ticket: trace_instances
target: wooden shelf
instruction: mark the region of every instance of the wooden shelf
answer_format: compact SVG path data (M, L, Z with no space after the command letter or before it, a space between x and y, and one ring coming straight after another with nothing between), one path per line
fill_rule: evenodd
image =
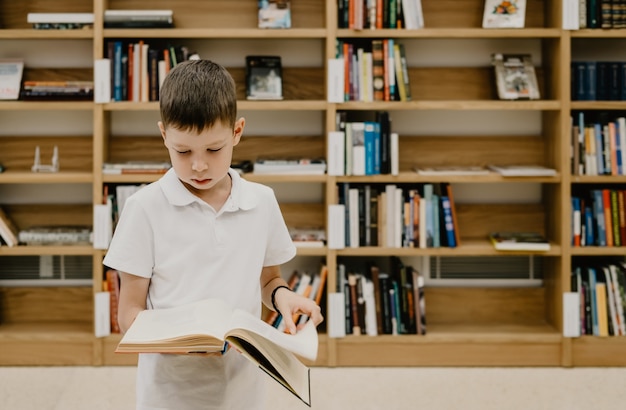
M562 29L550 28L502 29L493 30L478 28L421 28L423 29L412 30L380 29L374 30L366 29L362 30L338 29L335 35L339 38L389 38L412 39L427 39L431 38L440 39L456 39L523 38L560 38L562 34Z
M227 68L237 84L238 111L258 115L320 117L312 132L294 129L289 136L276 126L258 135L246 135L233 154L233 161L254 160L263 155L326 157L328 131L334 130L337 111L349 111L348 117L358 118L381 109L404 121L398 129L411 130L400 134L399 175L350 176L308 175L244 175L251 181L286 188L296 184L319 193L319 199L280 203L287 226L326 226L328 205L338 203L337 184L406 184L449 183L479 189L515 189L534 183L542 198L535 203L455 203L462 243L457 248L298 248L296 255L326 260L332 286L338 261L391 257L484 257L496 260L509 255L542 256L543 279L517 287L446 286L426 288L428 335L329 338L322 333L318 360L310 365L340 366L626 366L626 338L562 338L562 293L569 290L572 257L622 257L626 247L572 247L569 243L570 194L577 185L626 185L626 176L569 176L569 117L572 110L626 110L626 101L571 101L567 72L579 43L626 40L626 30L561 30L562 1L550 0L527 10L525 29L481 29L484 0L468 0L464 7L450 7L450 2L422 0L426 28L415 30L353 30L336 28L336 0L305 0L292 2L292 30L258 30L256 5L244 0L221 2L167 1L160 4L175 11L175 29L130 29L34 30L25 22L27 12L54 11L101 12L105 9L151 8L148 0L63 1L57 4L0 2L0 13L3 17L0 42L28 47L47 41L78 41L93 48L88 60L104 57L109 39L178 39L201 45L225 42L263 44L263 52L288 53L291 46L308 48L293 53L314 56L303 67L289 55L283 60L283 101L246 101L243 52L236 47L228 58L242 62ZM42 111L64 115L89 116L94 129L81 136L59 136L44 129L37 135L3 135L0 139L0 161L8 169L0 175L0 185L13 192L18 184L34 191L40 185L91 184L91 203L16 203L11 199L0 202L20 228L35 224L92 224L93 204L102 203L102 184L139 184L155 182L162 174L104 175L100 170L102 163L138 160L168 161L159 132L138 135L120 124L135 117L158 116L159 103L68 101L0 101L1 116ZM0 286L1 313L0 336L0 365L135 365L137 356L112 353L121 335L98 338L93 336L93 292L101 288L105 251L86 246L1 246L0 257L51 255L84 255L92 258L93 276L85 282L68 286ZM392 38L409 45L469 42L485 45L513 43L540 49L541 59L537 71L542 100L522 101L497 101L492 68L488 63L462 62L451 54L437 62L411 58L408 70L413 101L395 101L330 103L326 101L327 60L335 57L336 39L363 39ZM518 135L515 123L507 136L456 128L449 136L409 122L412 112L443 111L454 121L456 116L530 116L541 124L528 135ZM483 166L494 164L542 164L559 172L553 177L506 178L494 173L478 176L422 176L413 171L416 166L458 165ZM549 252L497 252L486 237L490 230L536 230L552 240ZM24 77L93 79L92 66L74 68L44 60L27 66ZM61 173L30 173L34 146L40 146L45 159L54 145L60 147Z
M0 364L5 365L28 365L32 366L51 365L93 365L94 349L94 337L91 323L75 323L59 322L55 323L43 322L33 322L21 324L0 324Z
M441 256L489 256L498 255L502 256L507 255L530 255L557 256L561 255L561 248L558 244L551 243L551 249L548 251L501 251L495 250L492 244L486 239L469 239L461 238L461 246L454 248L445 247L435 248L406 248L366 247L352 248L348 248L337 250L338 256L385 256L389 255L402 256L416 256L420 255Z
M94 31L92 29L70 30L46 30L24 29L0 29L0 39L13 40L46 40L57 39L61 40L68 39L93 39L94 35Z
M87 183L91 184L93 181L93 174L89 172L65 172L61 171L56 173L39 173L27 172L7 171L0 174L0 184L60 184Z
M173 38L196 39L287 39L325 39L327 35L327 30L322 28L295 28L288 30L269 30L252 28L248 29L233 28L229 29L219 28L173 28L169 29L141 29L141 35L145 38ZM104 29L103 38L137 38L137 29Z
M520 110L539 111L558 110L562 107L560 101L550 100L516 101L484 100L454 100L432 101L414 99L413 101L403 102L348 102L336 104L336 109L341 110L366 110L370 111L379 110L399 111L414 110L474 110L479 111L486 110L490 111L509 110Z

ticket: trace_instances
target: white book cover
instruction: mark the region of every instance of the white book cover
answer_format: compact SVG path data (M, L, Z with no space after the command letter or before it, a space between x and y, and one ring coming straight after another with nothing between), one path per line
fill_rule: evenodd
M94 24L94 13L73 13L69 12L67 13L27 13L27 23L31 24L42 23L66 23L89 24Z
M399 174L399 133L390 133L390 147L391 169L391 174L395 176Z
M111 99L111 66L110 59L98 59L94 61L94 103L109 103Z
M349 192L349 228L350 226L349 238L350 248L357 248L360 246L359 239L359 193L357 188L350 188L348 192Z
M386 238L386 247L394 247L395 241L396 231L395 233L396 226L395 219L396 215L395 206L395 197L396 185L385 185L385 197L386 203L384 208L386 213L384 217L385 219L385 224L382 228L385 230Z
M110 201L106 204L98 204L94 205L93 220L93 245L94 249L107 249L111 240L113 231L112 226L112 205Z
M576 30L580 29L580 18L579 13L580 11L579 0L562 0L562 28L565 30Z
M332 131L328 133L327 171L328 175L335 176L340 176L345 175L345 133L341 131Z
M23 60L17 59L0 59L0 100L18 100L20 91L24 66Z
M563 337L580 337L580 298L578 292L564 292L563 297Z
M365 303L365 324L366 334L369 336L378 336L377 321L376 306L374 290L374 285L372 281L364 277L363 276L362 281L363 295Z
M358 176L362 176L366 174L365 171L366 156L364 135L365 131L365 122L352 122L350 124L352 131L351 136L352 134L352 175Z
M110 310L110 293L102 291L94 293L94 331L96 337L105 337L111 335Z
M526 0L485 0L482 28L524 28L526 8Z
M345 205L341 204L335 204L333 205L329 205L328 212L328 225L329 229L328 234L328 241L327 245L329 249L345 249Z
M329 59L327 66L327 100L331 103L343 103L345 98L344 89L344 62L343 58L336 58L334 59Z
M345 329L345 297L343 292L334 292L328 294L328 338L340 338L346 336Z

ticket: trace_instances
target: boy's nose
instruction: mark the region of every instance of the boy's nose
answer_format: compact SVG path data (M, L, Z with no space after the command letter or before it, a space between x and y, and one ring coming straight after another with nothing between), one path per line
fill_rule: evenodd
M198 172L206 170L208 168L208 164L204 161L198 160L194 160L192 164L192 170Z

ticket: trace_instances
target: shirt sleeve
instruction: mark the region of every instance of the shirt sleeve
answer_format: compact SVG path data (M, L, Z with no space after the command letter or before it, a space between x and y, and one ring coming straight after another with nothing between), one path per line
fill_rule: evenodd
M272 190L269 202L269 217L268 244L264 262L264 266L270 266L279 265L287 262L293 258L296 254L296 249L288 230L278 203Z
M128 199L124 206L124 210L117 225L106 255L102 264L114 269L131 274L147 278L151 278L154 265L154 246L153 233L148 217L136 195Z

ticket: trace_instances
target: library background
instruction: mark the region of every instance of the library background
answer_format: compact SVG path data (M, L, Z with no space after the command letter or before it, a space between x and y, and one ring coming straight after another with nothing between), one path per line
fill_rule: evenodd
M268 16L261 26L257 1L67 0L52 2L0 0L0 191L0 207L19 235L19 245L4 237L0 250L0 365L133 365L137 357L113 354L121 335L98 326L103 289L115 294L115 280L102 262L111 228L129 190L159 178L168 159L157 129L159 77L179 60L200 57L226 65L237 83L240 115L247 119L246 135L235 151L234 162L250 180L270 185L275 190L289 227L303 242L295 259L284 267L283 277L321 283L318 297L327 320L320 330L320 350L313 366L625 366L624 309L624 161L626 34L617 16L611 25L601 9L588 8L593 15L578 21L578 1L534 0L510 2L525 9L524 20L507 19L496 28L484 28L485 0L382 1L369 10L365 1L303 0L266 5L288 8L290 15ZM255 98L249 98L247 56L275 56L268 78L256 78ZM531 60L534 73L518 67L501 78L509 90L499 88L494 69L499 55ZM149 14L157 23L136 28L111 10L157 10L172 10L171 15ZM33 13L87 13L93 20L84 22L29 20ZM513 251L496 249L494 240L517 232L535 235ZM12 96L15 72L21 72L19 98ZM54 228L62 228L52 243L43 243Z

